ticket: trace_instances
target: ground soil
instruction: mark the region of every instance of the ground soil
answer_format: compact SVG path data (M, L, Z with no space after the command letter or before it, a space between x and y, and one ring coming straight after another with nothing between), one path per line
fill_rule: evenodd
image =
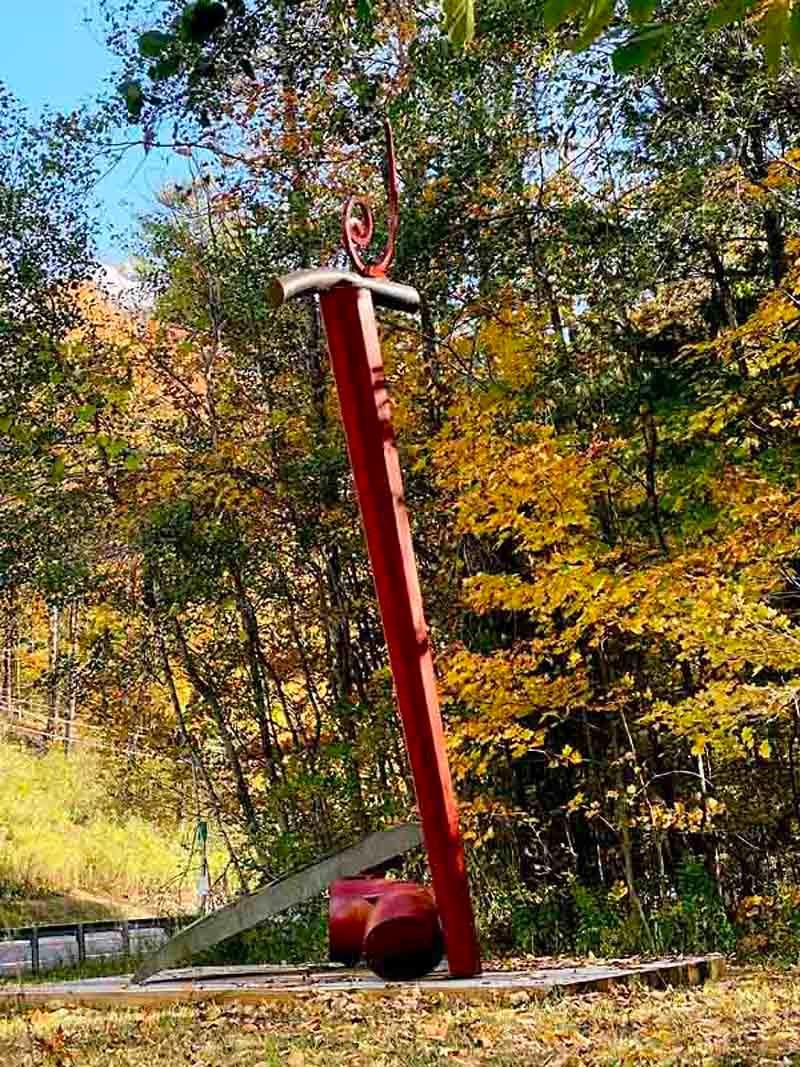
M632 1067L642 1065L712 1067L800 1066L800 972L767 967L731 970L726 978L699 988L656 991L643 988L619 988L609 993L555 997L539 1002L520 992L483 1003L459 1002L451 997L421 995L413 986L391 999L368 1000L356 995L308 994L290 1002L228 1007L204 1003L154 1010L38 1010L20 1005L0 1011L0 1062L8 1067L108 1067L174 1067L181 1063L197 1067L317 1067L427 1067L444 1063L453 1067Z

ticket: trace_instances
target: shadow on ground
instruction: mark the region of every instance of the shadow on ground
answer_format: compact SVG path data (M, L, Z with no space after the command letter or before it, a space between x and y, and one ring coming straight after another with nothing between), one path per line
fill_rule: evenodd
M0 888L0 929L11 929L36 924L41 925L65 923L86 922L131 917L134 910L130 905L79 892L71 894L56 893L33 898L19 897L4 898Z

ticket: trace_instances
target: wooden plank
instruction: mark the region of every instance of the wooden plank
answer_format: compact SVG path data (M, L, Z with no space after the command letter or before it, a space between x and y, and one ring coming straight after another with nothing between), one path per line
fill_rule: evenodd
M78 953L78 960L81 965L86 962L86 944L85 929L83 923L78 923L76 929L76 934Z
M134 976L134 983L141 983L161 970L174 967L189 960L191 956L255 926L266 919L314 897L326 889L330 882L338 878L352 876L384 863L421 845L422 837L419 824L411 823L374 833L358 843L288 875L183 928L168 942L145 958Z
M127 920L123 920L121 926L122 954L127 957L130 957L131 953L130 928Z
M37 976L40 972L40 950L39 933L38 928L34 925L31 930L30 945L31 943L31 966L32 972Z
M645 984L658 988L695 985L721 978L726 971L723 957L714 956L664 959L643 963L636 961L563 967L555 965L521 971L484 971L483 975L470 979L452 979L444 972L437 972L415 983L386 983L368 972L342 969L340 974L316 968L285 968L287 974L243 974L241 968L231 968L227 981L219 974L227 968L209 969L204 980L186 974L166 982L133 987L125 976L41 985L0 984L0 1008L4 1002L17 1005L80 1006L103 1008L139 1007L148 1009L201 1002L238 1003L301 1002L317 995L348 994L371 998L404 996L411 987L425 994L486 1002L502 1002L504 998L525 996L533 1000L554 994L577 994L608 991L618 986Z

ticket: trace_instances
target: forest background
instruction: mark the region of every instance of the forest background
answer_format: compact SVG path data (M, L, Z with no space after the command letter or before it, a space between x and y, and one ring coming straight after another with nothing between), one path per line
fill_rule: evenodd
M414 802L320 323L313 305L271 311L264 294L274 274L340 260L339 207L346 194L365 189L383 204L381 117L393 120L402 190L396 277L422 294L420 322L382 314L383 346L483 937L497 950L624 952L715 948L796 954L800 931L800 492L800 230L800 76L763 27L775 5L749 6L749 17L706 33L712 6L702 0L658 7L672 29L632 65L611 60L629 32L610 7L589 50L574 54L574 26L534 0L491 0L478 6L475 39L460 49L445 37L438 7L403 2L107 3L101 9L119 76L92 108L33 122L7 91L0 92L0 362L0 591L2 728L15 745L93 754L112 822L137 814L169 831L207 821L221 851L212 871L218 900L412 813ZM189 163L192 181L165 190L137 233L134 285L114 300L97 280L93 181L116 156L168 145ZM0 858L17 850L14 821L5 826Z

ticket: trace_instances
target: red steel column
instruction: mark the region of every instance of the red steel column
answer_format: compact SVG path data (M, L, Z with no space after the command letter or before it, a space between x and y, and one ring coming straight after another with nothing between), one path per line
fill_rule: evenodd
M454 977L470 977L480 972L480 960L458 816L446 752L434 672L404 495L399 459L394 439L372 298L367 290L344 284L319 296L349 452L417 798L437 905L442 923L450 974Z

